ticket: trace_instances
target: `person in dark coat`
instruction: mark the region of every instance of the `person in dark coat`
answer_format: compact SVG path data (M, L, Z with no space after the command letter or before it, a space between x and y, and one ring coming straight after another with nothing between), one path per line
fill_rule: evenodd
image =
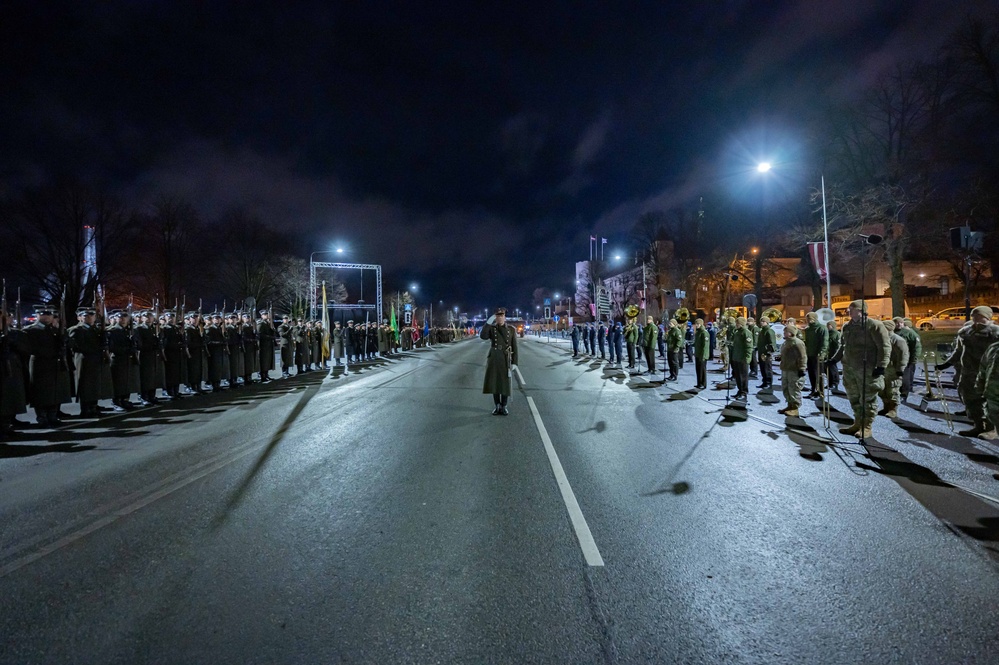
M140 381L140 402L143 407L158 403L156 395L157 387L156 380L157 358L161 355L161 350L158 337L152 326L153 316L152 311L143 311L138 314L140 322L133 331L133 337L138 353L138 361Z
M336 366L341 365L341 360L344 356L345 347L345 343L347 332L342 328L341 323L336 321L331 336L333 358Z
M624 337L623 326L620 322L615 323L611 333L612 347L614 351L612 361L616 363L619 367L623 366Z
M290 375L290 368L294 364L295 356L295 332L293 322L290 318L285 318L278 327L277 331L280 341L282 370L282 378L288 378Z
M130 315L126 312L116 312L109 317L111 325L107 332L107 347L112 360L110 364L113 392L112 402L114 406L114 410L119 412L133 409L134 405L130 402L130 396L132 391L131 380L132 369L136 362L136 348L129 328L130 322Z
M378 349L378 325L374 322L368 322L367 338L368 350L370 359L375 359Z
M355 362L355 357L356 331L352 320L348 320L345 325L343 335L345 364L351 364Z
M261 309L259 313L261 318L257 325L257 338L259 349L259 370L261 382L265 383L271 380L270 373L275 367L275 346L277 338L277 333L271 320L269 310Z
M243 375L244 385L250 385L254 382L253 378L253 374L259 371L259 345L256 327L254 325L252 313L244 310L241 314L241 322L239 326L243 357Z
M588 324L589 351L590 355L595 356L597 347L596 343L597 333L596 325L593 323Z
M77 311L78 323L67 331L69 349L73 354L76 397L81 409L80 414L82 418L99 418L98 401L100 397L100 384L103 349L100 331L95 327L96 311L92 309L82 309Z
M572 344L573 352L572 358L578 357L579 350L580 336L579 328L577 325L573 325L571 329L570 336Z
M229 371L228 380L230 388L239 388L239 380L244 374L244 361L242 347L242 341L238 313L231 312L226 315L226 323L224 328L226 343L226 348L229 361L228 366Z
M184 332L175 322L175 314L171 309L163 312L164 321L159 330L160 345L163 351L164 359L165 393L172 399L180 399L180 385L183 381L182 373L185 347L184 346Z
M219 392L221 388L221 381L223 376L224 358L226 351L226 342L222 325L222 320L219 313L212 313L210 323L205 330L205 341L208 353L208 383L212 385L213 392Z
M606 359L605 350L607 338L607 327L603 322L599 322L597 325L596 337L601 359Z
M696 387L699 389L706 389L706 384L707 362L709 358L710 348L710 337L702 319L699 318L694 321L694 350L696 381Z
M9 312L0 310L0 439L13 434L16 427L27 423L17 420L16 416L27 412L27 393L25 381L24 365L21 359L30 355L23 331L13 327L13 317Z
M59 363L64 362L61 335L59 329L54 326L54 310L43 308L36 311L36 322L25 329L27 347L30 353L29 368L29 402L35 410L37 423L42 426L57 426L59 422L59 409L61 398L58 383L60 379Z
M493 394L494 404L493 415L508 415L508 399L512 392L512 376L517 367L518 361L517 335L515 327L506 324L506 309L498 308L482 327L480 338L490 342L483 388L483 394Z
M185 332L187 351L187 366L188 372L186 384L189 390L201 394L205 392L202 387L202 383L204 372L204 359L205 347L204 334L200 326L200 314L196 312L191 312L186 315L188 320L185 326Z

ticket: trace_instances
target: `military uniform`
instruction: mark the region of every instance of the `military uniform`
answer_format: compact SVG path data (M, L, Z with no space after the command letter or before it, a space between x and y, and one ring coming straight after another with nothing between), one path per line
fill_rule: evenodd
M221 324L221 317L213 313L211 324L205 327L205 343L208 355L208 382L212 387L213 391L218 392L221 388L221 381L223 377L224 363L224 358L226 351L226 342Z
M107 347L111 357L110 365L113 391L112 403L116 406L115 411L131 410L134 406L129 399L133 391L132 378L133 370L136 366L136 348L128 324L129 320L122 320L123 315L119 314L115 316L113 325L107 330Z
M275 345L278 338L277 332L269 318L268 310L260 310L261 317L267 316L268 318L262 318L257 325L257 339L259 347L259 370L261 381L266 383L271 380L270 373L275 367L275 353L276 349Z
M844 381L846 392L854 413L854 424L840 429L842 434L854 434L861 438L870 436L872 424L877 413L877 398L884 388L884 374L891 357L891 345L888 333L881 321L866 316L856 321L850 320L844 326L842 332ZM865 311L867 306L858 300L851 304L851 309L855 308L859 311Z
M490 342L483 387L483 393L493 395L495 407L493 415L507 415L506 405L512 392L512 370L518 363L517 333L513 326L506 324L500 326L493 324L494 316L481 327L480 338ZM497 310L497 315L505 314L505 310Z
M636 369L636 350L639 344L640 330L637 324L634 320L630 320L625 327L624 332L625 342L627 346L628 358L628 369Z
M244 361L243 373L244 385L249 385L253 383L253 374L260 371L259 343L256 326L253 321L252 313L248 312L243 312L241 316L240 335Z
M961 376L958 386L958 392L965 405L968 417L972 420L972 428L958 433L968 436L977 436L992 429L991 423L986 420L983 395L978 388L978 375L982 359L987 349L999 339L999 327L991 322L991 308L981 307L981 311L988 310L988 322L981 324L970 322L965 324L957 333L957 342L954 352L944 362L937 365L938 371L953 366L960 368Z
M643 329L642 338L642 347L646 360L648 374L654 374L656 369L655 360L656 349L658 340L658 328L655 323L649 320Z
M75 392L77 401L80 405L80 416L86 418L95 418L99 416L97 403L101 397L101 370L104 353L101 333L92 322L87 324L86 318L95 316L94 310L82 310L77 313L80 322L67 331L69 349L73 354L74 364Z
M16 425L23 424L16 420L16 416L27 412L27 388L25 378L25 365L21 359L29 355L23 330L12 328L9 320L3 325L3 331L0 335L0 435L10 434ZM8 317L6 313L0 313L0 316Z
M675 320L671 320L669 330L666 337L667 357L667 361L669 369L669 380L677 380L680 366L680 359L684 345L684 337L679 325Z
M912 326L912 320L895 317L896 333L906 341L909 353L909 360L903 372L900 394L902 401L906 400L912 388L917 363L922 355L922 347L920 335Z
M605 351L606 343L607 329L604 323L600 321L597 325L596 335L597 345L599 349L601 359L606 359Z
M762 389L772 388L773 384L773 356L777 350L777 345L776 332L768 321L762 321L757 339L757 347L759 366L762 383L758 387Z
M892 320L888 320L883 323L888 332L891 348L890 361L886 368L884 379L884 388L881 397L885 407L877 414L893 418L897 417L897 408L901 400L900 393L904 372L909 360L908 346L905 340L894 332L895 324Z
M820 363L824 361L828 352L828 331L818 320L817 314L810 312L807 316L808 323L804 333L807 356L807 369L811 391L810 397L816 397L821 393L819 379Z
M839 389L840 378L839 363L842 359L842 338L841 333L837 330L835 321L832 321L827 324L828 334L828 344L827 359L825 364L825 368L831 390L836 391Z
M42 322L42 315L52 316L52 310L43 310L35 323L25 328L25 336L26 346L30 354L29 365L29 402L35 410L38 424L44 426L56 426L59 421L59 405L67 401L59 384L65 371L59 368L60 363L64 363L62 334L51 322Z
M339 366L344 355L345 349L345 338L346 332L341 326L339 322L337 322L331 335L332 347L332 353L335 365Z
M159 340L155 330L149 323L143 322L136 326L133 332L133 337L138 354L138 360L140 387L139 395L144 406L157 403L156 393L157 389L157 362L161 352ZM138 315L147 319L151 317L151 312L143 312Z
M999 341L988 347L981 360L979 369L976 376L975 392L983 396L985 403L985 412L993 429L999 424Z
M788 416L798 416L798 410L802 402L802 390L804 386L804 376L807 369L807 352L806 345L795 334L789 338L785 337L782 347L780 364L782 393L788 406L777 411Z
M570 332L570 337L573 350L573 358L577 357L579 352L580 335L579 326L577 325L573 325Z
M186 383L189 389L199 394L204 392L202 385L205 367L205 340L203 331L198 323L199 314L193 313L188 315L189 322L185 326L184 330L187 350L187 378Z
M696 387L700 389L706 389L706 383L707 363L710 353L710 336L701 319L698 319L695 323L694 338L693 349L694 347L694 357L696 380Z
M736 399L745 399L748 395L748 384L749 364L752 357L753 343L752 333L746 326L746 318L738 317L736 326L728 332L729 357L732 377L735 382L737 389Z
M243 350L240 327L237 326L237 314L233 313L227 317L227 322L224 328L228 361L228 379L230 388L239 388L238 381L245 373Z
M623 337L624 337L622 324L619 322L614 325L611 334L611 344L616 360L612 359L617 363L619 367L623 365Z
M295 348L295 333L293 323L289 320L284 320L278 328L277 331L280 341L281 369L283 378L290 377L290 368L294 364Z
M184 382L183 372L185 355L185 345L184 332L181 327L174 323L172 312L166 312L167 316L159 331L160 346L163 350L164 360L164 386L166 394L175 399L180 398L180 384Z

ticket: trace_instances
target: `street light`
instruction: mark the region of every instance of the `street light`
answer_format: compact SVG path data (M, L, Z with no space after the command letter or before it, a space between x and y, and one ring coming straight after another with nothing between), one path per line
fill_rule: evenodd
M829 309L832 309L831 280L831 271L829 261L828 228L827 218L826 195L824 180L824 172L820 176L822 203L823 226L824 236L824 266L826 273L826 303ZM767 162L760 162L757 166L757 171L761 173L766 173L770 171L772 167L771 163Z

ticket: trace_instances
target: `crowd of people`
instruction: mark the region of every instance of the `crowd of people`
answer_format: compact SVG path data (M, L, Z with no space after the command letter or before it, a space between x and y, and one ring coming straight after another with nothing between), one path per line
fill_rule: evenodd
M650 315L643 326L637 320L577 323L566 332L572 343L573 357L585 356L597 358L634 374L658 374L658 360L665 360L662 370L667 382L676 381L685 361L695 364L695 389L707 389L707 362L717 357L737 400L747 400L751 379L759 379L758 390L774 389L774 361L779 362L781 391L785 404L778 412L790 417L797 416L804 399L824 398L826 390L848 397L854 421L840 429L840 433L869 438L876 417L898 418L898 409L912 391L917 362L923 357L921 339L910 318L898 317L884 321L867 316L866 303L859 299L849 304L847 321L840 328L835 321L820 321L816 312L807 313L803 327L794 319L784 320L779 342L776 326L768 319L726 316L715 327L699 319L682 323L674 319L658 324ZM985 306L974 308L971 319L957 334L953 351L934 370L955 369L959 396L973 425L960 435L992 437L999 422L999 327L992 322L992 309Z
M421 331L411 325L395 331L387 322L335 322L327 333L322 322L292 316L274 317L269 310L202 313L146 310L138 311L119 310L98 316L98 310L84 307L76 311L77 324L64 328L61 313L50 307L38 307L32 324L21 328L10 312L0 311L0 437L9 437L17 430L31 424L17 418L33 408L37 427L57 427L68 415L61 406L75 400L80 406L79 418L90 419L204 393L238 389L253 384L372 360L426 345L451 341L462 333L451 328L437 328ZM110 406L99 405L102 400L110 400Z

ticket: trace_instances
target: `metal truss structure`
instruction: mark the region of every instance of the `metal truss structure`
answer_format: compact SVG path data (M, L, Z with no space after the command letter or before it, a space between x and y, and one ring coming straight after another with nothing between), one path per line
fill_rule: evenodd
M319 285L316 278L317 269L346 270L358 270L362 272L361 278L363 283L363 270L373 270L376 274L376 298L374 303L352 304L346 303L330 304L329 307L335 310L340 309L354 309L373 310L379 322L382 318L382 266L375 264L365 264L330 262L322 262L310 261L310 314L313 319L316 317L319 297L317 292Z

